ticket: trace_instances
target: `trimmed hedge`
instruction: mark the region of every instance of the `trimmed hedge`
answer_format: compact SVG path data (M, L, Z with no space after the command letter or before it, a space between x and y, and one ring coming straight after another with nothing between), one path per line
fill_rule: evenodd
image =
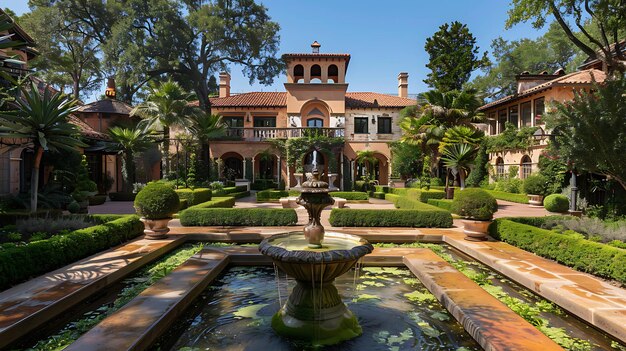
M505 218L501 218L494 221L489 228L489 233L493 237L546 258L552 259L578 270L586 272L603 277L614 279L626 285L626 250L614 247L575 236L556 233L552 231L516 222Z
M101 205L105 203L107 198L107 195L93 195L95 196L91 196L88 198L89 206L94 206Z
M379 192L386 193L390 193L392 188L388 186L384 185L378 185L380 186L375 186L375 192L381 193Z
M345 199L349 201L347 202L354 201L366 201L370 198L366 192L359 192L355 191L351 192L347 192L335 191L336 192L331 192L328 194L334 197L344 198Z
M371 192L370 195L370 197L380 199L385 199L386 192Z
M287 190L277 190L272 189L268 190L258 191L256 194L256 198L257 202L278 201L280 198L292 196L299 196L300 192L293 190L285 191Z
M330 221L331 225L337 227L426 227L447 228L452 226L452 218L450 213L429 205L425 205L436 209L432 211L395 209L391 210L348 209L340 209L336 208L331 210Z
M194 189L184 188L174 190L178 195L180 199L187 199L188 206L191 206L205 202L210 201L212 197L212 193L211 189L205 188L198 188Z
M247 197L251 195L250 191L243 191L241 192L237 192L229 193L228 196L232 197L237 199Z
M449 199L428 199L428 204L431 205L435 206L448 211L451 211L452 205L453 200Z
M428 202L428 199L444 199L446 194L444 190L432 189L428 190L424 189L402 188L392 188L391 193L396 195L403 196L426 203Z
M179 204L178 211L184 210L184 209L188 208L188 200L186 199L179 199Z
M245 185L239 185L241 186L237 186L225 187L220 190L215 192L214 195L219 196L226 196L224 195L235 196L232 194L239 193L243 193L247 192L248 194L248 195L245 196L249 196L249 191L247 190L247 186ZM246 197L244 196L239 196L242 197Z
M385 200L392 202L397 208L397 203L398 199L402 196L394 194L390 193L386 193L388 194L385 194Z
M199 208L232 208L235 204L235 198L233 197L213 197L212 200L196 205L189 207L190 208L198 209Z
M298 218L294 209L276 209L254 208L190 208L180 213L180 221L183 226L277 226L296 225Z
M45 240L35 241L23 246L8 247L0 251L0 289L4 289L35 276L48 272L124 242L143 234L144 225L137 216L131 215L122 217L106 215L93 217L107 222L94 226L73 231L64 235L57 235Z
M494 190L483 189L491 195L498 200L501 200L513 202L517 203L528 204L528 198L526 194L517 194L500 191Z
M544 206L547 211L559 213L564 213L568 211L569 207L569 200L566 196L559 194L551 194L546 197L543 202Z

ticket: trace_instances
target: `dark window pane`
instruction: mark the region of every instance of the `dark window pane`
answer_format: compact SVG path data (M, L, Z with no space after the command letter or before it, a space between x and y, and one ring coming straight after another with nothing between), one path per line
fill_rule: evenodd
M507 120L507 111L505 110L500 110L499 113L498 121L499 125L499 129L498 133L502 133L505 129L505 124Z
M276 127L276 117L258 117L254 116L253 126L256 127Z
M228 117L223 117L223 120L226 125L231 128L240 128L244 127L244 118L242 117L226 116Z
M312 127L319 128L323 127L323 120L318 118L307 119L307 127Z
M368 118L366 117L355 117L354 121L355 127L355 131L353 132L360 134L367 134L368 132Z
M535 120L535 125L536 125L540 124L541 118L545 111L545 109L544 98L534 99L534 113L536 121Z
M522 126L531 126L531 104L530 102L526 102L521 105L521 110Z
M514 106L509 108L509 120L508 118L509 123L513 124L517 129L518 125L518 107L516 106Z
M392 118L390 117L379 117L378 120L378 133L381 134L391 134L392 130L391 126Z

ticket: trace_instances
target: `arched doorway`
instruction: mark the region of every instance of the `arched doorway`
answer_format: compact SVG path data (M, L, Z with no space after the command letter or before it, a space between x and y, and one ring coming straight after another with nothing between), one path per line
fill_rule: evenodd
M255 158L256 169L255 172L255 178L263 180L277 180L278 162L277 156L267 152L263 152L258 154Z
M504 169L504 162L501 156L496 159L496 177L499 178L499 179L504 177L505 176Z
M239 154L234 152L230 152L225 154L221 157L223 161L223 165L222 176L228 180L232 180L239 179L243 178L243 157Z
M526 179L532 172L532 162L531 158L527 155L524 155L521 160L520 166L521 172L520 174L522 179Z

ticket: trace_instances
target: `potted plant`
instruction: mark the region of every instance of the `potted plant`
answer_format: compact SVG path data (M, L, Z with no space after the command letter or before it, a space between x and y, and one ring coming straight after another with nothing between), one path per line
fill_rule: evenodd
M137 195L135 199L134 204L137 214L141 216L141 220L144 224L145 228L146 239L164 239L169 231L168 223L172 219L173 215L178 210L180 202L178 194L170 187L164 184L150 183L144 187Z
M495 198L484 190L477 188L470 188L457 192L451 207L452 212L464 217L464 232L466 236L465 240L476 241L486 240L487 234L487 229L493 217L498 208L497 202Z
M538 174L530 174L524 181L523 186L523 190L527 195L529 199L529 206L536 206L540 207L543 206L543 198L547 189L547 181L544 175Z

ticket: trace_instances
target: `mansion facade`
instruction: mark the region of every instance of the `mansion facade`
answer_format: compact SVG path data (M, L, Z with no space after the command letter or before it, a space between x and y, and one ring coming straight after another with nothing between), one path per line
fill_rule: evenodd
M336 154L323 156L317 163L324 165L324 174L337 173L338 177L334 185L342 189L349 189L354 181L367 173L375 178L379 184L388 184L391 173L391 155L388 143L400 139L399 112L405 107L417 104L416 100L408 97L408 73L398 74L398 96L371 92L349 92L346 76L350 59L350 54L319 53L319 43L313 42L311 53L296 53L283 55L286 66L285 92L253 92L231 95L230 74L220 73L219 96L210 99L212 112L221 116L228 127L226 138L210 141L210 156L221 163L235 178L253 181L265 178L284 183L288 188L296 185L294 174L311 162L306 156L295 164L288 164L285 156L272 147L271 140L296 138L315 135L345 139L343 146ZM378 161L367 164L357 163L357 154L361 151L370 151Z

